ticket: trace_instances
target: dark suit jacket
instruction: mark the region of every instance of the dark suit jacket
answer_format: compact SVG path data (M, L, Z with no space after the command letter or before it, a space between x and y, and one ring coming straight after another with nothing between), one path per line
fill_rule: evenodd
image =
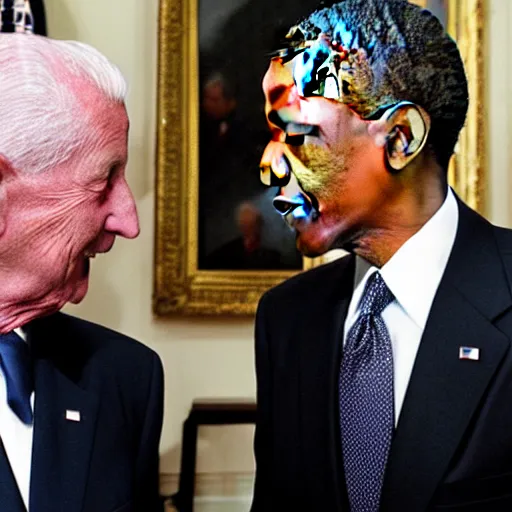
M44 7L43 0L30 0L31 8L34 20L34 33L40 35L47 36L47 29L45 9Z
M33 19L33 30L34 34L47 36L46 18L43 0L30 0L29 2ZM14 0L12 0L5 3L6 10L2 14L2 23L0 23L0 32L14 32L13 15L13 10Z
M382 494L381 510L387 512L458 511L512 511L512 299L511 295L512 263L512 231L495 227L459 202L460 217L456 240L432 307L421 342L392 444ZM295 277L267 293L259 304L256 328L256 355L258 407L255 447L257 469L252 512L292 511L329 512L348 511L341 451L337 386L341 355L343 326L353 287L354 256L348 257ZM479 347L480 361L459 360L459 346Z
M151 512L163 509L159 503L158 474L158 453L163 411L163 370L158 356L148 348L129 338L100 326L59 313L29 324L28 339L34 356L35 388L34 430L30 498L30 512ZM23 506L14 477L0 482L0 511L5 512L21 512ZM80 411L80 423L66 420L66 410Z

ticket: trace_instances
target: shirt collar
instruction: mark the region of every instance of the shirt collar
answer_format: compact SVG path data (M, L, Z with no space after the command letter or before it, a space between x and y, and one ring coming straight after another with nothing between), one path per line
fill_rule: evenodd
M17 328L13 331L21 337L25 342L27 341L27 337L26 333L23 328Z
M420 329L424 330L433 300L442 277L455 240L459 216L457 202L450 187L445 200L440 208L419 231L406 241L384 266L380 270L382 277L399 304ZM362 258L357 255L354 283L354 302L358 304L369 276L378 269Z

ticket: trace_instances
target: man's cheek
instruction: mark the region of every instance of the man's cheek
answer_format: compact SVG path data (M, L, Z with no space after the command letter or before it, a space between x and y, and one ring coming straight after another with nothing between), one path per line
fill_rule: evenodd
M294 165L293 168L304 175L313 173L321 176L325 174L326 168L329 164L329 156L324 149L314 145L305 145L298 147L295 156L301 165Z
M298 181L305 192L314 194L316 196L322 195L322 192L328 188L328 180L326 174L321 171L317 171L307 167L301 167L293 170Z

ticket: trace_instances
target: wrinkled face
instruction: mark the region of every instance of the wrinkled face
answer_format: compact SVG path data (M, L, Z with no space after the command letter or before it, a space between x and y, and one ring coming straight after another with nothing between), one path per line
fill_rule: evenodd
M280 195L273 202L296 232L298 249L303 253L310 256L322 254L334 247L347 245L371 219L383 198L387 176L382 148L369 133L369 122L364 120L345 104L334 99L316 95L303 96L289 67L280 58L274 58L271 63L263 84L266 101L266 112L273 139L265 150L261 164L262 180L266 185L280 185Z
M127 151L128 120L125 107L119 103L99 106L95 105L96 110L87 141L82 150L63 165L43 173L29 176L17 172L7 186L7 192L9 210L7 214L6 243L7 248L0 256L1 262L8 262L18 277L18 301L26 301L27 308L50 312L60 308L67 302L79 303L87 292L90 261L96 254L110 251L117 235L132 239L138 235L139 228L135 202L125 178Z

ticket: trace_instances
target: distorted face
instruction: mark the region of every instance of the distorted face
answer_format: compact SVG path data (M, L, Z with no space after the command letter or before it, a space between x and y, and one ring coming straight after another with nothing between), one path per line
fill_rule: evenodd
M300 95L292 75L279 60L275 59L271 63L264 81L267 114L272 133L272 140L265 152L262 162L262 180L270 186L272 180L270 174L282 178L279 198L275 202L284 214L288 207L295 207L285 217L287 221L296 231L297 245L300 251L307 255L319 255L337 246L348 244L366 224L384 199L386 179L385 165L382 147L377 146L368 131L368 122L364 121L346 105L332 99L318 96L306 97Z
M203 90L202 107L205 113L212 119L218 121L224 120L228 118L236 107L236 102L234 98L227 98L224 88L224 85L221 80L212 80L206 84Z
M334 248L352 248L367 230L378 228L383 205L392 200L396 190L396 181L388 170L389 163L398 170L406 166L423 147L427 132L417 107L412 104L397 103L382 106L366 94L370 88L367 60L364 50L347 51L337 42L323 35L290 58L282 55L273 58L263 81L267 119L273 137L265 151L260 164L262 182L268 186L279 185L280 191L273 204L296 233L298 250L309 256L320 255Z
M258 210L251 208L246 208L239 211L238 224L246 250L250 252L259 248L260 247L262 226L262 219L261 214Z
M117 236L132 238L138 236L139 226L135 203L126 180L128 118L123 104L95 104L86 142L76 154L63 165L35 175L28 175L14 171L6 182L7 209L5 220L4 243L0 252L1 265L9 265L17 277L17 290L11 290L10 296L26 304L28 317L34 316L34 310L43 313L60 309L66 302L79 303L87 292L91 257L110 251Z

